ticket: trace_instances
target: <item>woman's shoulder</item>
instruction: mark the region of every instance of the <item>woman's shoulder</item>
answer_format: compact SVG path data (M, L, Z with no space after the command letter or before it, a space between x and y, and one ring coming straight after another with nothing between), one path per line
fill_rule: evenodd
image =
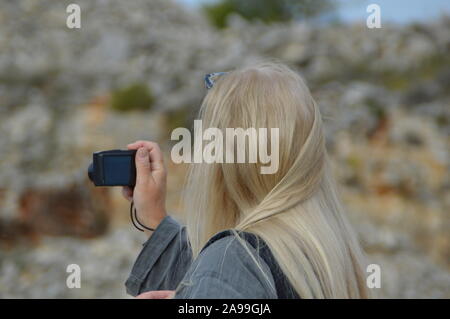
M208 270L222 274L225 272L230 272L229 276L241 276L246 278L250 278L255 276L259 277L261 276L273 282L270 266L265 261L257 251L264 243L256 237L240 234L239 237L232 231L226 231L217 234L211 238L202 250L198 258L200 263L204 265L208 265Z
M256 257L258 256L257 250L261 248L266 246L263 240L259 237L251 233L245 232L240 232L233 230L226 230L218 233L211 237L207 243L206 243L201 252L207 251L211 252L216 251L222 251L224 250L229 251L233 255L243 255L249 258Z
M256 249L244 242L241 242L235 235L222 235L209 242L203 249L191 267L182 286L188 286L193 283L204 283L203 289L214 291L213 295L217 294L214 287L222 287L221 297L228 296L232 296L227 293L233 291L242 297L263 298L276 298L276 292L274 289L274 283L269 266L264 261L257 253Z
M211 238L205 246L204 250L210 249L210 253L224 254L220 252L229 250L231 254L227 262L234 265L238 264L241 268L245 267L251 271L258 271L267 279L270 284L274 283L277 292L277 296L284 299L299 298L298 294L294 290L289 281L283 272L268 246L262 238L254 234L247 232L238 232L229 230L217 234ZM213 245L213 249L210 248Z

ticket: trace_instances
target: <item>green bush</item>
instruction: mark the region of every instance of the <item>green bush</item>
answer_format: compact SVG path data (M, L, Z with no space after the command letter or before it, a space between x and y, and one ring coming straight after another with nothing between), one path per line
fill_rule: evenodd
M117 111L124 112L135 110L149 110L152 106L154 102L154 98L150 90L145 84L136 83L131 85L117 90L113 92L111 100L111 105L112 109Z
M207 4L203 6L203 10L212 24L219 28L225 28L228 16L233 13L238 14L249 21L258 20L268 23L277 22L286 22L295 19L311 18L319 15L335 7L329 0L248 0L244 1L240 0L221 0L212 4Z
M238 11L233 1L223 1L216 4L209 5L205 5L203 8L204 12L211 24L215 26L220 29L226 28L226 21L229 15L234 12L238 13Z

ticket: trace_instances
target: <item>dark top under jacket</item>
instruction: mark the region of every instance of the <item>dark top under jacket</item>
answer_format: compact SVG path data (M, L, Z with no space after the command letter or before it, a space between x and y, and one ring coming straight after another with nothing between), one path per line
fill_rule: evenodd
M195 260L192 259L192 253L188 243L185 228L169 215L160 224L144 245L125 284L129 294L135 296L146 291L157 290L176 290L175 298L189 299L200 298L228 298L232 299L245 298L271 299L280 298L298 298L270 252L267 246L259 244L255 235L244 236L247 248L243 246L235 236L230 232L219 233L210 240Z

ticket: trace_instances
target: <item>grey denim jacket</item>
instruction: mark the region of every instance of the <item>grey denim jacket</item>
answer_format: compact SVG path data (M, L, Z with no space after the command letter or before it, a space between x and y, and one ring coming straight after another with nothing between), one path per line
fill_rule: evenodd
M125 284L129 294L135 296L146 291L157 290L176 290L175 298L187 299L202 298L228 298L232 299L247 298L276 299L277 295L272 274L268 266L252 246L247 245L257 263L252 258L244 247L232 236L221 238L204 249L196 259L192 260L192 253L187 238L185 228L169 215L160 224L144 245Z

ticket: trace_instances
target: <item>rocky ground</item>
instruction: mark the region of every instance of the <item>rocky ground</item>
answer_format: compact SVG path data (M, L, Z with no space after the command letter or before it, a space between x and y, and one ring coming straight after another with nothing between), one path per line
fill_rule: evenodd
M342 196L371 260L382 267L382 297L450 298L450 179L449 174L450 150L450 19L446 17L428 23L399 26L386 24L380 30L370 30L361 25L312 26L302 23L266 25L248 23L237 17L231 18L229 30L214 30L199 13L187 10L167 0L99 1L79 1L83 14L81 30L68 30L65 25L67 1L22 1L5 1L0 4L0 227L0 297L125 297L123 283L144 238L132 229L127 220L127 207L117 191L93 189L85 178L91 151L121 147L135 139L151 139L161 142L165 152L169 153L168 132L177 125L188 126L204 94L202 79L205 72L227 70L259 59L276 58L288 63L304 76L321 108L325 120L330 154ZM116 112L110 108L113 93L131 83L140 83L149 88L154 98L152 108L146 111ZM169 165L169 209L180 213L179 198L185 167ZM77 262L82 268L82 288L69 290L65 287L66 265Z

